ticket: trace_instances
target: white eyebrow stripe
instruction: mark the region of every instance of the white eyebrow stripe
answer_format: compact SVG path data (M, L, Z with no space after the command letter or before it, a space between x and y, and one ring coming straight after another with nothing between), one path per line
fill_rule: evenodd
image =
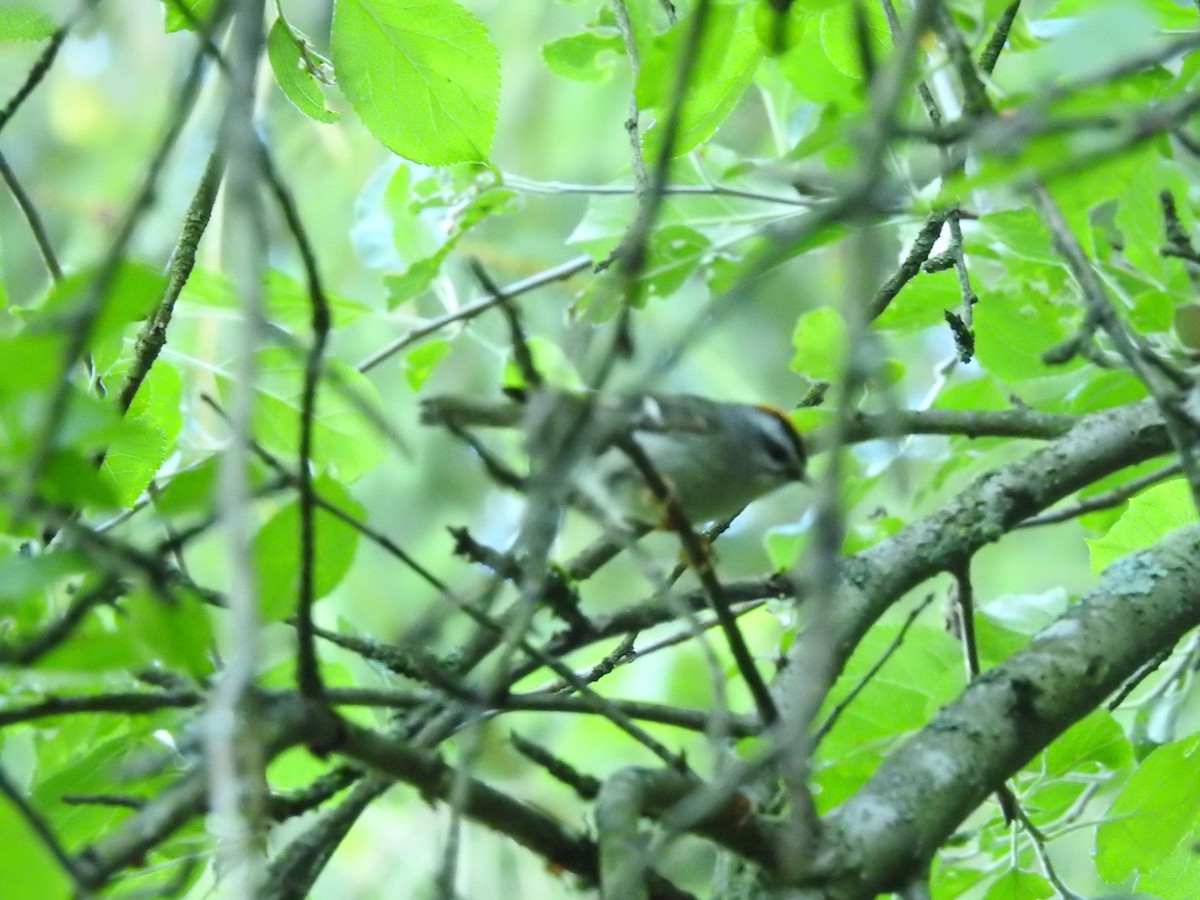
M662 409L656 398L646 394L643 398L643 413L650 422L660 427L665 425Z

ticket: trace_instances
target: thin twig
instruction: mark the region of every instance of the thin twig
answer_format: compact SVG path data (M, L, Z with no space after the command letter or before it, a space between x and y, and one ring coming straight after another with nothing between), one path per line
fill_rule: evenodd
M1175 461L1119 486L1079 501L1067 507L1048 511L1019 523L1014 527L1021 528L1038 527L1072 520L1088 513L1111 508L1124 502L1146 488L1182 472L1181 462Z
M538 370L518 311L512 302L512 298L499 287L481 263L473 258L469 264L473 273L482 286L493 298L504 317L509 329L514 361L526 387L535 389L544 385L544 379Z
M844 698L834 705L822 723L814 732L814 743L818 744L827 736L841 716L849 707L902 645L909 631L921 614L934 599L934 594L930 593L909 612L896 635L876 660Z
M134 345L134 355L117 395L117 408L123 412L127 411L166 342L167 331L173 315L175 304L194 267L197 247L207 227L214 206L224 167L222 158L215 150L210 156L204 172L184 218L179 239L169 261L167 284L162 298L139 332Z
M516 190L528 193L556 195L621 196L630 195L637 196L637 185L607 184L587 184L552 181L538 181L511 174L504 174L504 184ZM814 200L801 197L765 193L715 184L670 184L663 188L664 194L670 196L724 197L810 209Z
M1010 32L1020 7L1020 0L1013 0L1002 13L993 30L992 34L980 56L978 66L980 71L987 75L991 75L1008 38Z
M490 295L426 322L386 345L358 363L356 369L361 372L366 372L398 353L455 323L473 319L493 308L499 301L496 296ZM503 287L501 292L505 297L513 298L551 283L567 279L591 267L592 261L591 256L578 256L535 275Z
M630 144L630 159L635 181L635 193L640 199L645 196L649 188L647 173L642 153L639 123L639 112L635 89L641 69L640 57L625 0L612 0L614 19L625 47L625 51L630 65L631 81L628 117L625 126Z
M323 359L331 325L330 307L320 277L315 248L309 238L291 194L277 170L265 145L261 145L262 169L299 251L305 272L311 313L312 344L306 354L301 396L297 478L300 534L300 572L296 614L297 626L297 681L302 695L311 699L318 698L323 690L312 627L312 609L315 591L316 539L315 511L316 499L312 479L313 434L318 385L323 367Z
M941 233L946 217L945 213L936 211L929 214L918 232L908 253L894 274L881 286L872 299L867 315L870 320L876 319L883 313L905 285L921 272L922 265L928 258Z
M185 691L167 692L117 692L78 696L51 695L40 701L22 706L11 706L0 710L0 727L50 717L99 712L135 715L148 713L168 708L182 708L198 706L204 699L198 691Z
M25 80L13 96L0 111L0 132L4 128L48 73L69 31L68 25L55 30L41 54L27 73ZM91 8L98 0L88 0L80 9Z
M0 175L23 214L49 274L54 282L60 281L63 273L48 233L32 198L26 192L4 155L0 152Z

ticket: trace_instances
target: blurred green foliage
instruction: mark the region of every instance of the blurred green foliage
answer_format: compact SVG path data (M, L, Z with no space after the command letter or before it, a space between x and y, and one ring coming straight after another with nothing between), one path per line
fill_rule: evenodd
M861 380L847 401L858 411L1024 409L1079 415L1144 399L1143 381L1083 354L1047 361L1089 318L1074 277L1025 189L1043 182L1126 323L1153 350L1186 367L1194 347L1174 326L1194 291L1194 265L1166 255L1162 192L1170 192L1182 231L1195 227L1196 165L1188 141L1199 56L1162 48L1196 28L1195 11L1167 0L1073 0L1022 7L994 73L982 77L996 114L964 116L952 55L932 31L922 35L915 67L950 122L965 123L969 153L927 120L911 76L884 122L875 103L896 48L884 6L798 2L780 19L767 3L715 0L682 103L675 88L695 3L679 3L674 24L655 0L625 0L635 67L610 2L338 0L271 7L259 101L260 130L317 256L334 326L319 382L310 465L317 494L373 534L324 509L315 514L316 625L349 639L317 645L331 685L386 689L418 685L356 649L349 638L448 655L472 632L434 583L400 562L380 534L465 598L484 593L488 573L452 553L449 525L503 551L520 523L521 501L493 483L463 443L417 424L418 398L446 391L491 398L516 381L509 330L497 311L431 327L490 296L466 262L508 286L584 256L578 272L515 299L538 367L558 385L586 384L627 305L633 346L609 384L772 403L789 409L858 365ZM218 133L225 102L221 76L210 77L143 210L130 209L150 159L176 115L179 86L213 2L166 3L158 19L143 8L30 1L0 11L0 83L12 98L60 25L70 29L45 79L4 125L0 148L33 203L63 275L55 275L17 202L0 201L0 715L58 695L125 693L170 685L205 690L233 636L218 599L231 580L216 507L228 409L241 385L233 367L242 303L228 276L219 205L150 373L123 416L112 401L142 350L136 337L162 298L183 215ZM1095 710L1014 776L1011 787L1048 838L1058 872L1082 895L1133 887L1170 899L1196 896L1194 640L1114 711ZM284 215L271 208L252 434L262 452L251 472L263 684L291 689L301 513L294 486L311 315L310 285ZM63 795L154 796L198 756L195 701L141 715L50 714L0 726L0 765L73 853L117 827L128 811L101 803L64 804ZM1066 523L1008 535L974 560L980 654L989 666L1021 648L1107 566L1196 516L1186 484L1178 478ZM960 650L932 610L902 631L915 597L900 602L860 643L822 709L826 715L871 673L817 751L814 780L822 812L855 793L888 753L964 687ZM979 475L1028 451L1027 439L900 435L854 447L841 464L846 553L869 547L930 512ZM480 722L452 754L579 832L588 824L576 794L524 761L506 740L509 727L597 777L655 759L601 717L523 711ZM318 881L313 896L431 896L447 819L402 785L365 813ZM936 898L1054 896L1033 841L988 803L938 855L931 888ZM597 685L606 696L746 713L748 696L720 639L654 651ZM808 489L794 487L757 502L716 545L721 576L731 581L805 564L811 526ZM572 886L497 834L473 828L458 889L465 896L564 896ZM675 565L674 541L652 534L642 559L621 558L579 586L585 615L599 618L653 599L655 578ZM158 889L165 869L181 874L171 891L201 897L221 881L202 822L195 817L123 877L123 887ZM6 898L65 895L71 883L28 826L0 801L0 876ZM639 167L653 175L668 121L679 114L663 208L649 229L635 289L607 262L639 214ZM960 214L935 249L959 262L914 273L866 329L860 320L935 208ZM748 641L766 663L792 642L807 613L775 602L741 618ZM648 723L647 730L707 776L725 765L728 750L701 732ZM949 3L950 25L976 57L991 35L1004 3ZM660 866L689 891L707 889L710 850L685 841ZM326 768L294 749L272 763L273 784L299 789ZM867 178L872 186L862 207L807 231L808 216ZM553 555L564 561L597 537L595 523L569 515ZM950 309L973 331L974 355L964 363L944 315ZM613 647L591 644L564 661L584 673ZM494 446L518 468L526 461L518 436L495 435ZM81 607L77 624L41 653L35 642ZM830 404L794 414L802 429L833 421ZM541 610L528 637L544 644L560 625ZM1149 466L1096 481L1080 497L1117 487ZM629 103L636 107L639 166L630 164ZM555 678L538 668L515 687L541 690ZM114 230L130 216L133 237L114 257ZM311 816L281 824L279 844L302 833ZM386 729L391 714L358 710L353 718ZM678 622L640 636L644 646L684 629Z

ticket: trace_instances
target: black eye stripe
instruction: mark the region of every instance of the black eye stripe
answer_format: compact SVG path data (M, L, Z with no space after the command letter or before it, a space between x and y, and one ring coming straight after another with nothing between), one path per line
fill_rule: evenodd
M789 448L773 440L768 440L766 444L766 449L768 454L775 462L782 463L786 463L793 459L793 455Z
M788 418L780 411L768 406L759 406L758 408L772 417L778 425L772 429L764 429L766 451L771 460L782 468L790 469L799 477L803 477L807 456L802 440Z
M796 455L791 447L777 441L773 438L767 438L764 449L771 463L777 470L795 478L802 477L804 465L804 457Z

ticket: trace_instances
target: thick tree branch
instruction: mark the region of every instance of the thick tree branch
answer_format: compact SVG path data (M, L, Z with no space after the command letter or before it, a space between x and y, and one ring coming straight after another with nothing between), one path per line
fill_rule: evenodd
M1061 438L1019 460L986 473L939 510L843 562L841 583L832 607L839 654L845 659L868 629L901 595L1001 537L1023 520L1104 475L1171 450L1171 441L1152 401L1143 402L1088 416ZM797 655L796 642L776 686L782 703L794 689L789 682L811 677L805 660Z
M975 680L955 703L943 709L925 728L894 752L861 790L828 818L818 864L828 873L855 871L824 886L818 895L831 898L856 897L898 887L928 861L934 851L985 797L1064 730L1095 708L1142 665L1200 623L1200 526L1190 525L1169 534L1152 547L1121 558L1105 570L1098 585L1064 615L1034 637L1025 649Z

